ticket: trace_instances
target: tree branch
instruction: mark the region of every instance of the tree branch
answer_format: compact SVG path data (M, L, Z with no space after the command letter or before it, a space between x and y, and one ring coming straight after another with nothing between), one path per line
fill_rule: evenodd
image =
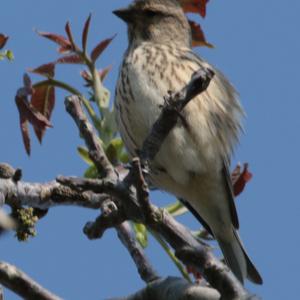
M157 275L148 261L142 249L136 240L129 223L123 221L130 220L144 224L151 230L159 234L174 250L176 255L184 263L192 266L201 272L209 284L215 289L212 293L211 299L218 299L216 295L222 295L220 299L258 299L249 294L229 270L227 266L219 261L204 244L194 237L192 233L164 210L158 208L150 203L148 187L143 175L141 163L137 158L133 160L132 167L128 174L123 179L118 175L115 169L109 161L93 127L85 116L78 96L66 97L65 105L67 110L74 120L88 148L90 156L102 177L98 180L69 177L58 177L56 182L51 182L44 184L30 184L19 181L22 173L9 168L2 172L0 164L0 200L4 199L8 204L27 205L44 209L61 204L78 205L92 208L101 209L102 213L94 222L89 222L84 230L89 239L101 237L105 230L111 227L115 227L121 240L131 255L143 280L148 283L156 279ZM197 95L205 90L213 76L213 71L202 69L193 75L190 83L178 93L170 93L165 99L165 104L159 117L145 141L141 153L141 158L143 163L153 159L159 150L161 145L168 134L180 119L184 122L181 115L182 109ZM197 289L201 293L207 292L195 285L190 285L182 280L168 279L164 282L166 289L162 286L158 297L146 298L150 294L146 291L131 297L143 297L127 299L162 299L162 291L168 291L171 284L176 283L173 288L178 288L178 296L180 291L190 293L191 289ZM163 282L155 281L153 294ZM7 283L11 289L17 289L13 280ZM169 299L180 299L175 296Z
M99 137L97 135L95 130L91 124L87 119L86 115L84 113L81 105L81 101L78 102L79 96L71 96L66 98L65 102L65 106L67 111L72 117L76 124L80 132L81 136L83 136L85 143L89 150L89 154L95 165L100 172L104 176L108 176L112 178L112 179L116 179L116 174L113 167L109 161L100 143Z
M93 224L89 224L95 233L98 225L99 227L99 233L103 234L104 230L109 227L119 226L120 219L115 215L124 216L129 220L139 221L158 233L172 246L176 253L184 253L184 249L188 248L192 248L196 254L194 258L197 262L198 269L200 265L206 280L223 295L229 295L229 299L240 296L249 295L237 279L232 274L226 266L218 261L207 248L200 244L186 228L175 220L167 213L150 204L148 188L143 177L139 160L134 159L131 171L125 179L116 183L110 182L110 188L115 191L123 187L127 192L123 193L124 198L114 193L114 197L119 198L118 210L110 220L106 215L105 223L102 215ZM189 101L199 93L205 90L213 76L213 72L209 70L200 70L194 74L191 81L183 90L178 93L170 94L166 101L158 120L154 125L151 132L144 142L141 156L144 160L153 159L160 148L163 141L170 131L175 125L179 117L181 111ZM77 113L73 113L72 116L75 120L76 124L79 124L78 119L81 115L80 108L78 99L74 96L66 100L66 106L75 106ZM132 204L140 208L134 211L131 210ZM131 182L135 186L134 195L132 193L132 189ZM84 128L89 128L89 125L85 123ZM74 188L79 183L74 181ZM103 149L100 154L105 157ZM82 136L85 138L85 134L81 131ZM103 181L99 183L103 188ZM208 274L213 274L217 276L208 276ZM83 122L88 123L87 118ZM68 184L72 184L72 178ZM104 160L106 165L108 160ZM101 161L97 161L101 166ZM114 224L114 220L119 221Z
M64 185L62 185L55 181L48 182L43 184L39 183L17 182L11 179L6 179L0 178L0 195L4 200L6 204L17 206L28 206L42 209L46 209L60 205L73 205L96 209L100 208L101 204L108 196L104 194L98 194L88 191L83 191L79 192Z
M126 178L120 183L117 173L107 157L100 143L95 130L89 122L84 113L78 97L74 96L72 97L67 97L65 101L66 108L69 113L77 125L80 132L84 139L89 151L90 158L92 159L100 174L104 172L105 180L98 179L99 186L101 186L113 196L115 194L121 199L131 199L131 193L128 184L122 184L126 182ZM127 249L132 257L136 265L141 278L147 283L158 278L158 276L148 260L143 250L137 241L132 231L131 225L127 222L125 222L125 217L116 205L113 209L104 209L102 206L102 214L97 218L95 222L86 224L84 231L89 238L94 238L102 235L106 228L113 226L116 227L119 239ZM94 193L97 188L88 179L83 182L83 186L89 184L89 189L93 189ZM80 184L77 180L76 187ZM72 180L69 180L69 184L72 184ZM134 205L130 207L135 207L135 200Z
M149 283L159 278L156 272L150 264L148 259L146 258L145 253L140 245L137 241L130 225L129 222L125 222L120 225L117 228L118 235L123 244L128 250L134 261L138 269L141 278L147 283Z
M28 299L51 300L60 300L62 299L50 292L44 288L23 272L18 269L14 266L5 262L0 262L0 280L1 284L8 288L20 296L24 299Z

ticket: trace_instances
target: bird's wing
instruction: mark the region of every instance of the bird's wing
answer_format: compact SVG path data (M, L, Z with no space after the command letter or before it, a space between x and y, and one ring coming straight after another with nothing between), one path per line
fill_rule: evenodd
M239 228L239 222L237 213L235 205L233 189L231 178L229 170L229 157L229 153L226 153L225 148L223 155L224 155L222 173L222 179L227 195L226 199L227 199L232 221L233 226L237 229ZM185 59L194 63L201 68L206 67L213 69L217 76L219 76L233 91L233 98L234 96L235 90L225 78L222 73L217 70L207 63L202 59L194 53L189 50L182 52L181 59ZM242 110L241 113L242 115Z
M230 175L229 171L228 162L227 163L225 159L224 161L222 173L222 176L227 196L226 198L228 202L228 206L230 211L231 219L233 225L235 229L239 229L239 221L234 198L233 189ZM179 199L188 209L194 216L211 235L214 236L214 235L210 227L204 220L199 213L199 212L194 209L193 206L183 199Z
M238 229L239 227L239 223L238 216L235 204L233 188L230 174L229 169L229 164L227 159L224 159L223 164L222 176L227 194L226 200L227 199L230 210L231 217L232 221L233 226L234 224L235 229Z
M191 61L198 65L200 67L204 67L206 63L208 65L204 60L192 51L189 49L186 50L188 51L184 51L180 52L183 54L180 57L180 59Z
M204 220L201 216L193 207L189 202L181 198L179 200L181 201L192 214L200 223L211 235L211 236L215 236L214 235L211 229L207 223Z

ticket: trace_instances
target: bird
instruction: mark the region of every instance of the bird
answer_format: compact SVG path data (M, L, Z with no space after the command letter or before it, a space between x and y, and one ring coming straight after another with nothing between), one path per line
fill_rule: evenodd
M165 96L170 92L178 91L188 84L193 74L200 69L210 69L215 73L206 91L195 97L180 113L184 121L179 121L162 143L160 150L150 164L150 180L155 187L170 193L183 200L218 242L227 264L242 284L246 278L257 284L262 284L262 278L246 252L238 232L239 222L234 200L233 189L229 173L230 160L242 129L242 122L244 112L235 89L222 73L192 51L192 40L190 24L178 0L135 0L126 7L112 12L127 24L128 46L123 57L116 86L114 102L118 129L130 156L137 156L154 123L159 117Z

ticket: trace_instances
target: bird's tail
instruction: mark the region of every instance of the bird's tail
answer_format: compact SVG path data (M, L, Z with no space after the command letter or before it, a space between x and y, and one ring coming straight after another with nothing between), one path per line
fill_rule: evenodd
M247 278L254 283L258 284L262 284L262 279L260 275L251 261L247 254L239 236L237 231L234 228L231 240L227 241L221 239L223 238L217 238L219 244L224 256L225 260L227 264L238 279L243 283L245 278Z

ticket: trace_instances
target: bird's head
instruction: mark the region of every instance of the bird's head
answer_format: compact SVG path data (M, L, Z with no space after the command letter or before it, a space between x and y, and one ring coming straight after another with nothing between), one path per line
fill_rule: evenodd
M190 27L186 17L178 1L176 0L136 0L127 7L114 11L113 13L124 21L125 21L128 26L128 33L129 43L137 45L145 41L163 44L176 44L176 45L189 47L191 44L191 36Z

